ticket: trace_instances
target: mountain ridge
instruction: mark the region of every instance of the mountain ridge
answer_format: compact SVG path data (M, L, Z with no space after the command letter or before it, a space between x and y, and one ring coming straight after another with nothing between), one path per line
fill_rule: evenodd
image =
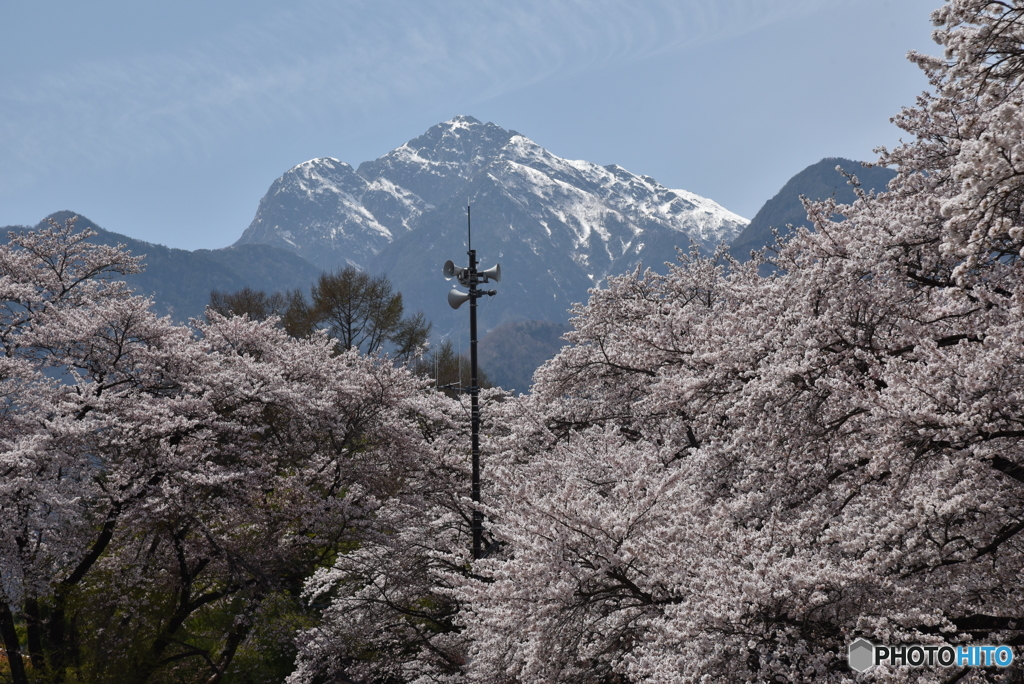
M504 286L517 297L498 297L488 304L498 319L492 323L538 319L565 322L571 304L585 300L589 288L642 262L657 266L674 259L676 245L688 250L692 242L707 252L738 234L748 221L710 200L684 190L671 190L648 176L634 175L622 167L561 158L516 131L462 115L437 125L377 159L356 167L324 157L292 167L271 185L252 222L235 245L262 242L295 251L326 270L348 264L376 273L385 273L406 297L410 308L423 310L432 321L449 318L445 296L448 286L440 277L440 264L458 254L465 241L465 210L470 205L480 230L474 230L474 243L482 263L502 260L508 279Z
M473 205L473 241L482 269L501 261L504 278L494 286L499 295L480 299L481 351L499 384L526 392L533 367L560 347L557 335L565 329L570 305L586 300L588 289L600 284L600 271L624 272L637 260L653 266L674 259L682 232L662 230L657 244L650 233L632 231L621 214L632 212L641 224L645 213L668 217L685 213L699 222L701 206L714 215L716 204L686 192L669 190L647 176L637 176L617 166L561 159L514 131L508 131L509 154L488 160L454 193L437 206L410 202L391 207L392 215L376 223L393 235L364 261L367 272L388 275L396 291L402 292L406 310L422 309L434 324L435 339L466 334L467 312L448 308L445 296L454 283L443 280L439 267L448 258L465 265L466 205ZM106 231L85 217L79 217L78 227L96 229L98 243L123 244L135 254L146 253L147 270L125 278L136 291L154 297L156 310L182 322L202 314L212 289L234 292L246 286L271 292L298 288L305 292L322 270L289 249L258 243L237 244L216 250L180 250ZM895 172L840 158L826 158L794 175L733 241L732 251L758 249L774 242L770 227L781 221L797 224L807 221L798 196L834 196L840 202L853 201L853 190L835 166L856 174L866 190L881 190ZM394 198L385 176L367 179L346 163L325 157L297 165L294 188L330 207L331 202L374 201L372 192ZM588 193L600 212L619 219L584 225L588 217L585 204L551 201L561 194ZM410 215L425 216L419 229L407 228ZM597 202L605 195L617 196L618 208ZM62 210L49 216L61 223L74 213ZM579 188L581 173L593 182L586 192ZM714 235L703 235L706 250ZM27 226L7 226L8 230L27 230ZM552 230L551 222L561 223L561 230Z
M730 246L730 252L739 260L744 262L750 260L750 252L775 244L773 229L778 230L781 238L787 236L791 231L790 227L810 227L800 196L816 201L833 197L838 203L849 204L856 200L856 193L845 174L856 176L861 188L866 191L883 191L896 173L890 169L840 157L827 157L806 167L790 178L774 196L765 202L749 223Z
M179 322L187 322L189 318L202 316L210 297L211 290L234 291L247 287L274 292L300 288L306 291L321 271L292 252L261 244L233 246L212 250L205 249L189 251L140 240L104 229L83 215L66 209L48 215L34 227L13 225L0 228L0 239L6 241L8 233L48 227L48 218L62 224L69 218L77 215L76 230L91 229L97 233L90 241L113 246L122 245L135 256L144 256L144 271L121 278L139 294L153 297L155 311L161 315L169 315Z

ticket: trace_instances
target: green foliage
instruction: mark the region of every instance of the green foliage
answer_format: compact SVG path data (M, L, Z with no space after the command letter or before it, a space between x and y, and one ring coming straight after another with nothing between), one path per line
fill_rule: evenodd
M273 315L281 315L287 306L287 297L282 293L278 292L271 295L259 290L255 290L250 287L246 287L233 293L228 293L217 290L213 290L210 295L209 308L222 316L237 315L245 315L254 320L265 320Z
M240 646L233 661L231 670L222 681L226 684L277 684L285 679L294 667L296 651L294 643L295 634L300 630L312 628L317 622L315 612L299 597L293 594L280 592L273 595L263 601L258 612L253 616L253 627L244 643Z
M401 362L413 358L429 339L431 326L421 311L405 317L401 293L395 293L386 276L373 277L349 266L338 271L322 273L311 289L311 302L298 290L271 294L247 287L231 293L215 290L210 293L209 309L221 315L245 315L254 320L265 320L273 316L279 317L282 326L292 337L306 337L322 326L336 342L339 353L354 347L367 354L386 351Z
M286 293L276 292L269 295L265 292L247 287L231 293L214 290L210 293L209 309L223 316L244 315L253 320L265 320L273 316L279 317L281 324L290 335L297 338L308 337L316 328L316 316L300 290L291 290Z
M372 277L350 265L338 271L322 274L311 290L313 311L318 323L324 326L336 341L340 351L355 347L366 353L378 352L387 344L393 344L396 358L409 358L429 338L430 326L421 313L410 318L403 318L404 307L401 293L394 293L390 281L383 275Z

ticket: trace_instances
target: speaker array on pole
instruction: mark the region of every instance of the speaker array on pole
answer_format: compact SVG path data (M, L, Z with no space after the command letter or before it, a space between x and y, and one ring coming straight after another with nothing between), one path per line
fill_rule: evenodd
M476 308L476 299L497 294L495 290L484 290L477 287L482 283L492 281L499 282L501 277L500 265L481 271L477 270L476 251L471 248L470 208L467 206L467 253L469 257L469 266L465 268L457 267L452 260L445 261L442 271L446 279L457 278L461 285L468 288L469 292L463 292L455 288L449 291L447 298L449 305L456 310L465 302L470 301L470 349L471 383L468 388L460 388L470 394L471 402L471 437L472 461L471 500L478 505L480 501L480 459L479 436L480 422L479 401ZM474 559L482 558L485 553L483 542L483 514L478 508L472 512L472 554Z

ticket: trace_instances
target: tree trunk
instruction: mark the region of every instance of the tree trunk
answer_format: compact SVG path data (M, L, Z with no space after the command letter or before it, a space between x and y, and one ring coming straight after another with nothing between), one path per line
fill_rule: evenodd
M27 641L30 660L34 671L42 672L45 667L45 659L42 644L43 623L41 618L38 600L34 597L26 600L25 605L25 613L27 636Z
M13 684L28 684L28 681L20 648L20 644L15 627L14 618L9 606L6 602L0 602L0 637L3 641L10 669Z

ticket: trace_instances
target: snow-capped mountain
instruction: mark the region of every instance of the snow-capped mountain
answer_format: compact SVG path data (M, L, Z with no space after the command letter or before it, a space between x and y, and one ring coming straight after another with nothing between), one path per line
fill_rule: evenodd
M261 202L255 218L237 243L258 242L291 249L325 269L351 263L372 272L386 272L398 290L404 293L409 309L423 309L441 333L448 328L444 321L453 315L443 299L449 285L440 277L440 267L447 258L465 262L466 206L473 206L473 244L484 267L501 260L505 276L501 294L489 302L488 328L508 320L566 320L566 309L609 274L622 273L640 262L656 267L675 258L675 246L687 249L692 242L709 251L722 242L730 242L749 222L710 200L683 190L670 190L649 177L635 175L622 168L560 158L518 133L464 115L440 124L375 161L362 163L357 169L333 159L315 159L296 166L276 181Z
M319 158L297 165L276 180L261 201L255 218L236 244L261 243L292 250L325 270L347 263L363 267L383 247L410 228L410 221L421 214L426 205L417 196L383 179L368 182L347 164L332 158Z
M611 273L618 273L636 262L649 242L661 243L666 235L676 244L687 247L690 240L712 250L721 241L729 242L748 222L709 200L683 190L669 190L648 176L636 176L615 165L604 167L585 161L571 161L557 157L522 135L514 134L495 159L481 174L521 204L529 217L535 219L545 235L530 247L534 252L551 247L566 249L580 266L591 270L592 281ZM665 258L675 257L670 251Z
M492 123L482 123L469 116L458 116L451 120L434 126L422 135L404 144L376 160L359 164L358 174L372 180L386 179L414 193L431 205L439 205L455 193L478 173L501 155L511 139L519 135L514 131L508 131Z

